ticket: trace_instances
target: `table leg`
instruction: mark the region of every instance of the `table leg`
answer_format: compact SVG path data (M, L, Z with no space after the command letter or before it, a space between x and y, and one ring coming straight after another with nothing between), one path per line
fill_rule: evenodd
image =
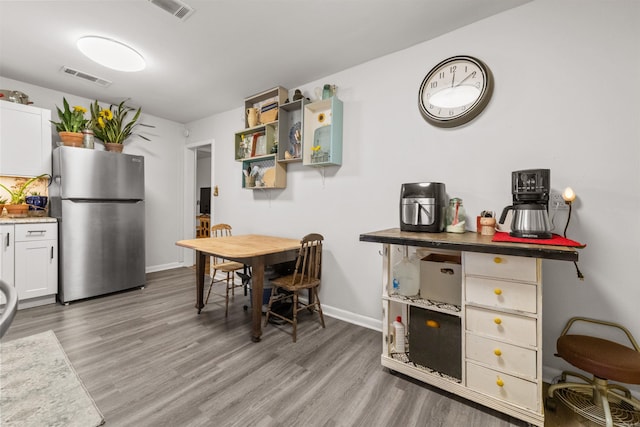
M262 328L262 306L263 292L264 270L264 258L258 257L252 262L252 327L251 338L253 342L258 342L261 340Z
M196 303L195 308L197 308L199 315L204 305L204 281L205 267L207 254L200 251L196 251Z

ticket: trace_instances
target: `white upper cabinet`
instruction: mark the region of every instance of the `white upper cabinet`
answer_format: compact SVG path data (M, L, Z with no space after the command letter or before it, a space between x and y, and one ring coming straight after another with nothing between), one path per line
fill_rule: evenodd
M50 110L9 102L0 102L0 175L17 176L35 176L45 173L51 174L51 155L52 149L51 126L50 122L51 116Z

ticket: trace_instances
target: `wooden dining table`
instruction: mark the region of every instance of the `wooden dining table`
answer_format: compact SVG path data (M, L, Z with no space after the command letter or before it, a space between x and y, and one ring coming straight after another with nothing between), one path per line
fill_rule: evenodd
M204 307L204 281L206 257L211 255L245 264L252 268L252 317L251 340L259 343L262 333L262 306L265 266L295 260L298 254L301 244L300 240L280 237L252 234L222 237L181 240L175 243L179 246L196 250L196 307L199 315Z

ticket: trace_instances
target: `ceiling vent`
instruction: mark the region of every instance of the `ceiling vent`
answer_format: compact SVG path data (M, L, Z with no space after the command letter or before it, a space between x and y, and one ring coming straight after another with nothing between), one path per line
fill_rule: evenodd
M81 71L77 70L64 66L60 69L63 73L92 82L102 87L106 87L111 86L112 82L105 79L100 78Z
M194 9L181 1L177 0L148 0L153 4L157 6L181 20L183 21L187 19L190 15L194 13Z

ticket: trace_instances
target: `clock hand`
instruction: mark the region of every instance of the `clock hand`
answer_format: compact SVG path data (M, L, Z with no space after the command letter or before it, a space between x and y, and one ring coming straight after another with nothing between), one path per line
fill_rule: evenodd
M453 88L454 87L455 75L455 71L453 74L451 87Z
M459 86L470 77L474 74L472 73L468 75L465 78L457 84L456 87Z

